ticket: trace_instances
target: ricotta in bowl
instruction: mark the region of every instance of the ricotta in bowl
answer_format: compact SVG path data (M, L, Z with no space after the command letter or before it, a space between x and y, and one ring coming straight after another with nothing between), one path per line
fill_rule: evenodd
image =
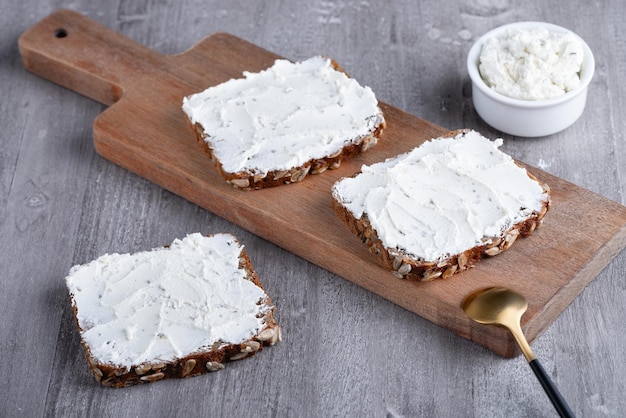
M483 45L480 56L479 72L485 83L498 92L509 97L525 100L539 100L555 98L575 89L580 85L580 73L584 56L582 42L570 32L552 32L542 26L530 29L510 28L500 35L488 38Z

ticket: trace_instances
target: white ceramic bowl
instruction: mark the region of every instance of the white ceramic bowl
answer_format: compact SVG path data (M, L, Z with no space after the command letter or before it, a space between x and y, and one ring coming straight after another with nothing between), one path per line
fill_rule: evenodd
M588 86L593 76L595 68L595 63L593 55L587 44L579 37L583 47L583 60L580 74L581 82L578 87L557 98L541 100L524 100L511 98L497 92L488 86L481 77L478 67L480 55L483 43L490 37L500 35L509 28L528 29L542 27L552 32L572 32L566 29L556 25L540 22L519 22L501 26L488 32L477 40L470 50L467 59L467 66L472 85L472 94L474 106L477 112L483 120L493 127L501 131L512 135L524 137L536 137L550 135L563 130L573 124L582 115L585 105L587 96Z

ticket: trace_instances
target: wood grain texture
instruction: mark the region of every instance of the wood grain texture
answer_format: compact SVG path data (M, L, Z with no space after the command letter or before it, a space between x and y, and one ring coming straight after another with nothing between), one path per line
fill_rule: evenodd
M337 218L330 206L330 189L334 182L357 171L361 164L377 162L407 151L429 139L444 134L446 130L387 105L381 104L387 121L387 129L376 147L340 168L317 176L309 176L302 183L252 192L235 191L219 176L209 160L199 149L181 109L182 97L240 75L244 71L257 71L272 65L276 55L226 33L211 35L184 53L173 56L160 55L72 11L62 10L51 15L26 32L18 41L25 69L112 106L96 118L94 125L95 149L104 157L234 223L445 328L487 347L500 355L512 357L519 352L513 338L502 329L482 326L469 320L460 308L462 298L477 289L495 285L512 287L526 295L530 306L523 323L524 332L531 343L626 245L626 207L533 168L534 173L552 189L553 207L545 225L530 239L519 241L511 252L478 264L476 268L445 281L418 283L395 280Z
M544 172L621 204L626 203L626 120L622 116L626 91L622 79L626 69L626 49L619 29L626 6L618 1L599 2L431 0L376 3L357 0L268 2L184 0L176 3L121 0L54 2L27 0L3 5L0 29L0 224L4 247L0 257L0 357L0 410L8 416L235 416L474 416L552 416L552 408L522 358L504 359L250 232L98 156L92 144L94 119L106 109L103 105L26 72L22 67L16 39L26 30L59 7L69 7L159 54L180 54L208 34L228 32L276 54L295 60L321 53L334 57L358 80L369 85L389 107L403 111L448 129L472 127L491 137L503 135L483 123L474 112L464 62L471 42L492 27L513 21L540 19L573 29L590 44L598 63L583 117L568 130L546 138L522 139L504 135L506 152ZM284 341L248 361L235 363L213 375L116 391L100 388L87 371L71 316L62 279L73 264L86 262L104 253L134 251L160 245L197 230L205 233L225 231L239 236L278 307L277 317L285 329ZM535 340L532 347L578 416L618 417L626 410L626 364L625 285L626 254L623 250ZM576 261L578 245L599 245L593 237L575 236L562 254ZM573 212L561 216L585 223ZM114 100L119 92L107 92Z

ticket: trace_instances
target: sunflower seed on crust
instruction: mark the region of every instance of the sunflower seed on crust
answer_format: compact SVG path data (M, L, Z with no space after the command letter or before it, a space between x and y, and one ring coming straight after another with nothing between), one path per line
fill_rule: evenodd
M103 376L103 375L102 371L98 368L96 367L90 368L91 375L96 379L96 380L100 382Z
M446 279L450 277L457 271L458 267L458 265L456 264L452 264L454 265L449 266L443 273L441 277L444 279Z
M240 352L230 357L230 361L231 359L233 361L242 359L248 356L249 353L244 351L245 352Z
M104 386L118 386L115 384L119 381L118 380L117 376L112 376L104 380L101 380L100 383Z
M428 270L424 272L420 281L425 282L429 282L435 279L443 274L439 271L436 271Z
M461 270L465 269L468 261L467 256L466 257L465 253L462 253L458 256L457 261L458 266Z
M361 144L361 152L364 152L368 150L376 144L378 139L377 138L373 136L369 136L369 137L364 138Z
M436 278L441 276L443 272L435 270L428 270L426 271L425 271L422 277L421 281L425 281L425 282L434 280Z
M248 179L246 178L235 178L237 179L233 179L229 180L229 183L233 186L237 188L241 188L241 189L249 187L250 183Z
M185 363L182 370L181 375L184 377L188 375L189 375L196 365L196 363L197 363L195 359L190 359L185 362Z
M265 342L270 341L274 338L276 331L272 328L267 328L257 335L257 340Z
M163 374L165 373L159 372L148 375L143 376L142 375L140 379L145 382L154 382L162 379L166 376Z
M320 174L324 172L328 169L328 163L324 162L320 163L317 163L313 165L310 171L310 174Z
M520 234L519 230L515 229L510 231L506 234L506 235L504 239L504 244L502 247L503 251L504 250L508 249L515 241L519 235Z
M283 171L278 171L274 173L273 180L275 181L281 179L287 175L288 171L286 170L281 170Z
M306 166L292 173L290 178L291 182L298 182L303 180L309 172L310 168L310 166Z
M241 352L249 353L258 351L260 349L261 345L258 341L250 340L243 343L242 344Z
M391 274L395 277L399 279L404 279L405 277L405 276L401 274L394 270L395 271L391 271Z
M485 250L484 253L488 255L489 256L494 256L500 254L502 251L499 247L495 246L496 247L492 247Z
M207 362L205 366L206 368L209 372L213 372L218 371L224 369L225 366L222 363L210 361L208 362Z
M397 272L403 276L407 274L411 271L412 267L411 265L407 263L403 263L398 269Z
M401 257L395 256L392 262L392 268L397 271L401 266L403 262L403 260Z
M152 365L148 364L141 364L135 368L135 373L138 375L143 375L151 370L152 370Z
M282 327L281 327L277 325L276 328L275 337L270 341L270 345L273 345L280 341L282 341Z

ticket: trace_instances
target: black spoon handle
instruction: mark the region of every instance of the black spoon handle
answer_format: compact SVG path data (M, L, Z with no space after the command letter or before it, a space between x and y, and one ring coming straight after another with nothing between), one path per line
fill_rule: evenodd
M549 377L540 363L537 359L533 359L529 364L542 386L560 417L564 417L571 418L575 417L572 411L552 381Z

